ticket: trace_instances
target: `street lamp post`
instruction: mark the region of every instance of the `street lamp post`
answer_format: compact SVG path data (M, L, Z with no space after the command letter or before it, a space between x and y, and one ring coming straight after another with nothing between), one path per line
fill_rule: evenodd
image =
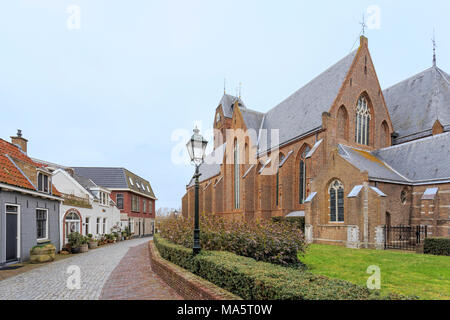
M194 132L191 138L187 143L187 147L188 151L191 161L195 166L195 173L193 177L195 180L195 204L194 227L194 235L193 250L193 254L196 255L201 252L200 239L199 216L199 178L201 174L199 172L199 166L203 163L205 154L206 147L208 142L204 139L197 127L193 130Z

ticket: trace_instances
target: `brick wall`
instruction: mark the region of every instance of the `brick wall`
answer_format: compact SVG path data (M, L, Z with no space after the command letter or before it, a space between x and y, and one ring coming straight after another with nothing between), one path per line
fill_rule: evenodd
M149 241L149 245L150 261L152 269L159 276L180 295L187 300L239 300L240 298L195 275L180 267L162 258L154 245L153 241Z

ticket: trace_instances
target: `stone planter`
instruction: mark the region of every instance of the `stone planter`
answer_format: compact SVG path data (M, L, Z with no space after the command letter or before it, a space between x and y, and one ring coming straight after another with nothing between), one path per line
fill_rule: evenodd
M33 263L42 263L54 261L56 254L56 249L54 245L52 244L45 244L45 245L33 247L30 251L30 262Z
M88 252L89 249L88 244L84 244L80 246L80 253L83 253Z
M89 249L93 249L98 248L98 242L96 241L92 241L88 243L88 245Z

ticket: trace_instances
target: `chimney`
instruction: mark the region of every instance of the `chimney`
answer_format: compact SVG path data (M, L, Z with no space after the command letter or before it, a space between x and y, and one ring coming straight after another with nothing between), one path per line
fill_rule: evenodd
M27 152L27 144L28 140L22 137L22 132L19 128L17 131L17 136L11 136L11 143L17 146L26 154Z

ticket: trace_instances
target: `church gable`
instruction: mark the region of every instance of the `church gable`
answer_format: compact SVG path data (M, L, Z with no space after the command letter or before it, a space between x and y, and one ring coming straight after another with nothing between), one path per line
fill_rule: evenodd
M366 147L370 149L376 149L389 146L391 142L390 137L393 130L388 110L386 106L382 92L371 56L368 48L367 39L361 36L361 43L350 69L329 112L334 121L334 127L329 129L334 133L330 135L334 139L329 143L334 144L339 142L361 147Z

